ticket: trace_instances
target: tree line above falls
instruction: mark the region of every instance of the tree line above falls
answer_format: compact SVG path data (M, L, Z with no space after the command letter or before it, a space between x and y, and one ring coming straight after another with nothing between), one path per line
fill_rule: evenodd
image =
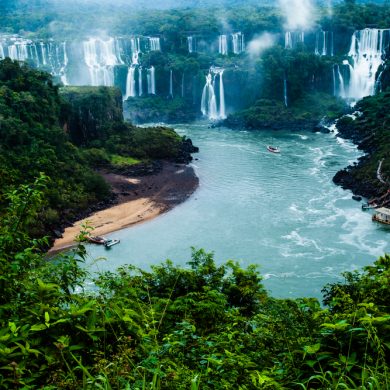
M189 158L182 152L182 139L173 130L166 128L152 128L140 129L124 122L122 111L122 98L120 92L114 88L94 88L84 87L59 90L53 83L50 75L6 59L0 62L0 215L2 215L7 202L6 194L20 184L33 182L42 172L51 178L44 193L44 199L39 218L32 223L30 232L35 236L40 236L57 228L59 223L70 222L79 216L80 212L96 204L112 201L109 186L94 170L103 166L115 169L117 160L129 165L143 161L149 163L156 159L178 159Z

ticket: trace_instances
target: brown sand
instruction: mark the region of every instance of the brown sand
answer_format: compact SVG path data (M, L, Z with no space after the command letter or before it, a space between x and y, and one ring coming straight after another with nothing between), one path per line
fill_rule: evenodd
M101 236L154 218L186 200L196 189L199 181L191 167L184 165L164 162L162 172L152 175L130 178L112 173L102 172L103 177L109 182L113 190L118 196L118 204L107 209L96 212L84 219L77 222L72 227L66 228L62 238L56 240L50 252L56 252L73 246L75 237L80 233L81 225L86 223L94 228L93 235Z

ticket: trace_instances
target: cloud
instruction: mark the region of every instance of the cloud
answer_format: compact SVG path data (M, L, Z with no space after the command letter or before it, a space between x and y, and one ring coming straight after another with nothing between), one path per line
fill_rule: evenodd
M276 36L272 34L268 33L264 33L258 36L257 36L252 40L248 43L247 48L249 55L253 57L258 57L261 53L263 51L271 47L275 44L276 40Z
M284 15L286 22L284 26L286 30L291 30L289 31L298 30L308 30L314 25L316 20L315 9L314 5L312 0L279 0L279 5Z

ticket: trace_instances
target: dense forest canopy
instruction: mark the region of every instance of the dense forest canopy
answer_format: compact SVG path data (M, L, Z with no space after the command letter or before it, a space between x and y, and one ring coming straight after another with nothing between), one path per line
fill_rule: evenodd
M31 33L36 34L40 37L66 36L83 32L87 35L95 31L105 32L111 34L146 34L183 33L187 31L209 34L215 31L223 32L226 27L235 28L245 32L249 37L262 31L277 31L283 28L286 9L280 6L279 2L243 2L223 4L206 1L204 5L192 9L191 5L180 7L181 3L174 2L175 7L170 7L168 3L160 8L156 2L152 3L155 9L150 9L142 2L93 2L93 0L78 2L62 2L41 0L33 2L28 1L10 2L6 1L0 5L4 9L0 24L0 31L5 32L26 34ZM321 25L330 15L332 23L342 25L344 29L355 29L365 25L377 25L384 28L389 25L389 6L384 2L376 1L368 4L364 2L346 1L331 5L327 2L322 2L316 6L312 5L311 25ZM297 15L301 12L298 8ZM197 1L195 5L200 5Z

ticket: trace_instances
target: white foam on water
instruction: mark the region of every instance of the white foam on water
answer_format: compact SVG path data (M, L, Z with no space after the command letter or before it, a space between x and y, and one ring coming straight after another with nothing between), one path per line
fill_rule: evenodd
M388 243L384 240L370 241L369 234L372 229L372 222L369 214L365 214L357 210L342 210L340 209L338 214L344 217L345 221L341 226L346 233L339 235L340 240L345 244L356 248L363 252L368 253L369 255L377 257L383 254Z

